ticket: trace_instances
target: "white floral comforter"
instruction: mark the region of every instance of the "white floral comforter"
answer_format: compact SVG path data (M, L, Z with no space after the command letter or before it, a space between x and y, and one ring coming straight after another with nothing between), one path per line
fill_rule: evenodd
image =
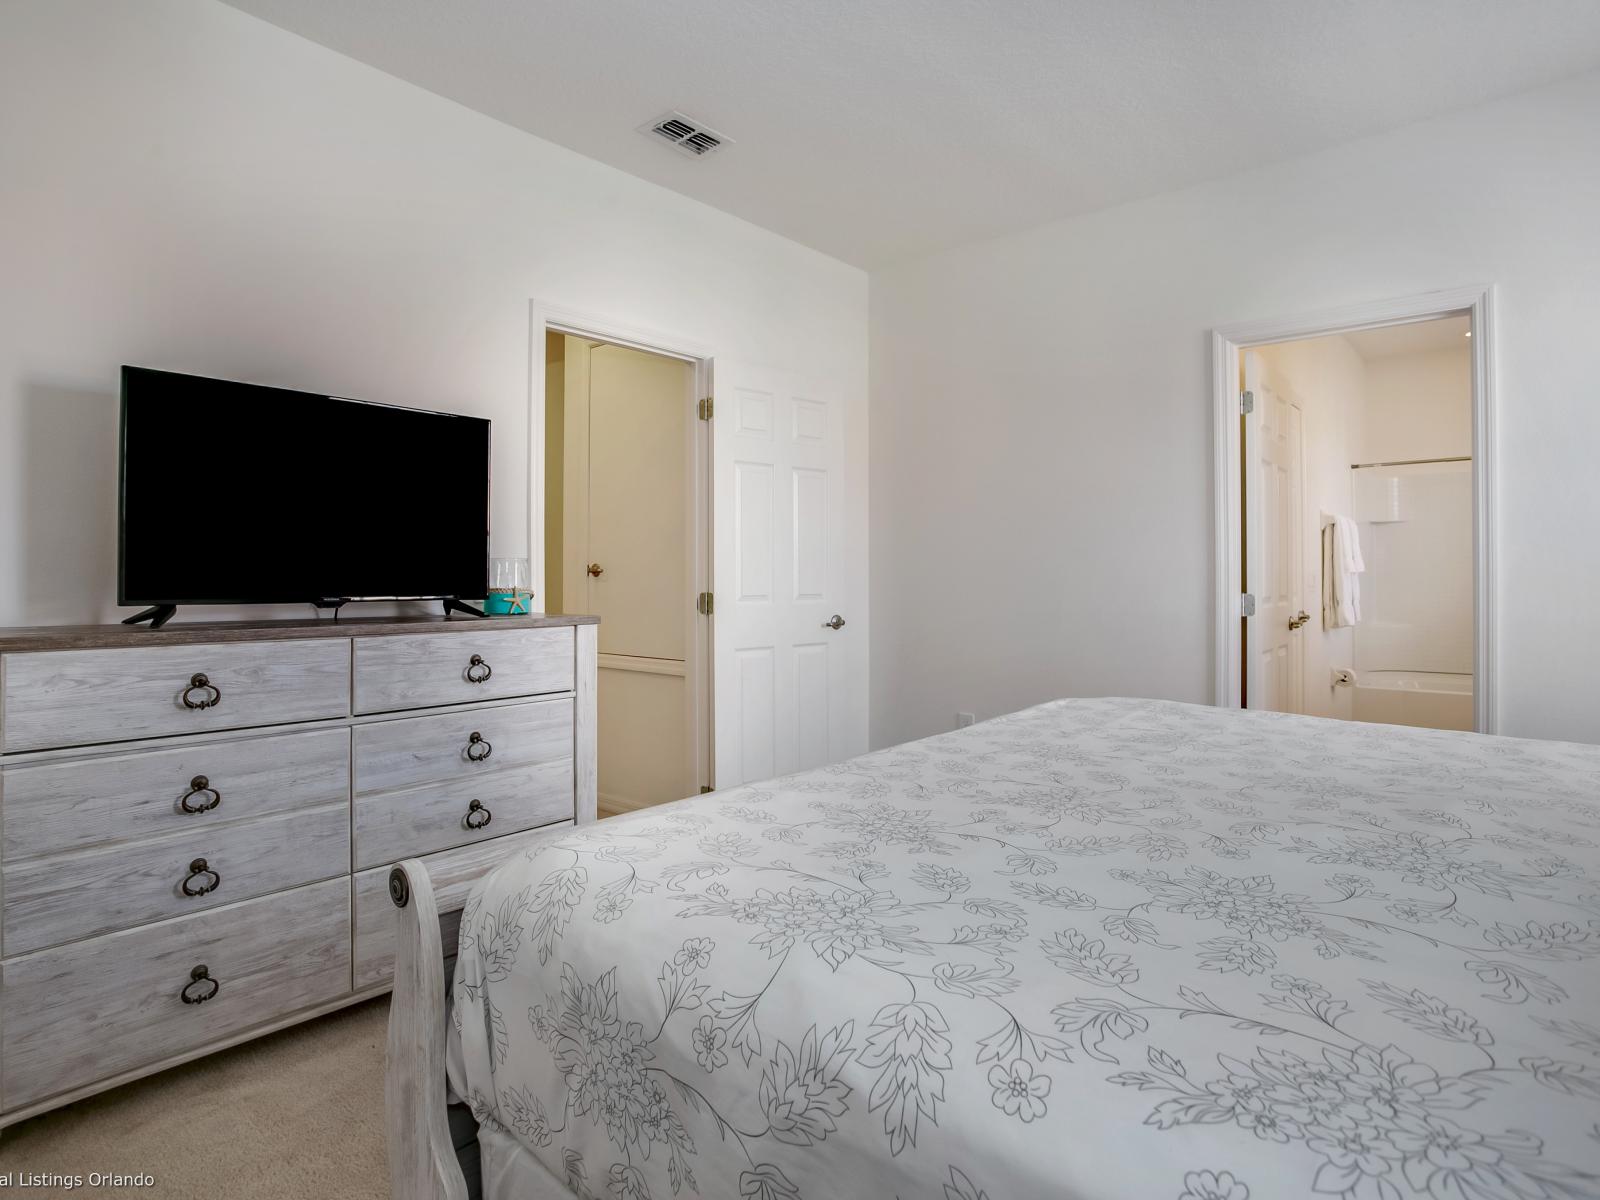
M491 1133L537 1159L581 1197L833 1198L1219 1200L1319 1197L1526 1200L1600 1195L1600 749L1117 699L1061 702L801 775L731 790L573 832L497 869L474 891L462 925L451 1077Z

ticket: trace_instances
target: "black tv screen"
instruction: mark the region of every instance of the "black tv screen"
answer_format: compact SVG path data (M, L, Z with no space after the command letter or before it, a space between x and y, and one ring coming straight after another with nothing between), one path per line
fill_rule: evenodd
M344 599L481 597L486 594L489 536L490 424L488 420L125 366L122 375L119 559L119 603L126 605L305 602Z

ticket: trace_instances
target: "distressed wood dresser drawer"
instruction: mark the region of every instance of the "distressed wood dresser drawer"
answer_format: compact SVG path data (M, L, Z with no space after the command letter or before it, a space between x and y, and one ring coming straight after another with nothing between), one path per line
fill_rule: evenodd
M535 846L571 822L420 858L428 871L445 935L443 942L447 954L454 954L461 910L474 883L497 864ZM354 987L359 990L392 982L395 947L396 912L388 892L389 866L356 873L353 887L354 921Z
M0 729L5 753L119 741L347 716L350 703L349 640L329 638L255 643L234 643L91 650L69 650L5 654L0 685Z
M199 911L349 873L349 809L341 803L116 846L11 862L4 866L3 945L7 956Z
M474 781L436 784L410 790L364 796L356 799L353 822L354 864L357 869L390 865L402 859L469 844L483 843L500 836L574 818L572 760L569 756L541 764L498 771Z
M342 727L200 743L171 749L147 749L7 767L0 774L0 796L4 803L3 859L7 862L176 833L191 834L231 822L345 802L349 793L350 731Z
M356 638L354 644L354 703L356 713L377 713L567 691L574 689L575 634L571 626L520 630L474 630L435 636Z
M573 701L561 698L370 723L356 727L353 752L355 794L359 796L435 783L473 782L495 771L532 766L573 757Z
M332 1001L348 992L350 983L350 883L340 879L172 921L5 961L0 991L3 1007L4 1105L8 1110L188 1053L300 1010Z

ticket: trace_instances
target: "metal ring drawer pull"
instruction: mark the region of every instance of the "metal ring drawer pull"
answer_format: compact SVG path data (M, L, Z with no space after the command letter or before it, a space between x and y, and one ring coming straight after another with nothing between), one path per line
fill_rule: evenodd
M219 873L209 867L205 858L197 858L189 864L189 873L180 885L184 896L197 897L210 893L220 886L221 878ZM207 876L211 877L208 882L191 887L193 881Z
M467 759L472 762L481 762L487 760L492 752L492 743L483 738L480 732L474 731L470 734L466 752Z
M480 655L474 654L470 658L465 674L467 681L475 684L486 682L492 676L492 670L489 664Z
M201 710L215 706L220 702L221 694L219 688L210 682L207 675L203 673L196 673L191 677L189 685L184 689L181 698L185 707L192 710ZM192 699L190 694L195 692L208 693L199 699Z
M189 791L182 796L178 805L184 813L197 814L210 811L218 806L221 800L220 792L211 786L206 775L197 775L191 781ZM198 803L191 803L192 799L209 793L209 800Z
M467 829L472 830L482 829L492 821L492 812L477 799L473 799L470 803L468 811L464 819L464 824Z
M201 1004L215 997L220 990L220 983L209 975L208 967L202 963L192 969L189 982L180 990L180 998L185 1005Z

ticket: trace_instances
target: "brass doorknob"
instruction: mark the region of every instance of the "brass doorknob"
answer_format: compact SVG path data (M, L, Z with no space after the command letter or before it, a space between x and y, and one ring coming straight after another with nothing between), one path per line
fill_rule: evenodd
M597 563L590 563L587 567L587 572L590 576L597 577L603 574L603 568Z
M1290 619L1288 626L1290 630L1297 630L1306 624L1311 619L1309 614L1302 609L1295 617Z
M836 614L828 621L823 623L823 626L830 628L836 631L842 628L847 623L841 616Z

